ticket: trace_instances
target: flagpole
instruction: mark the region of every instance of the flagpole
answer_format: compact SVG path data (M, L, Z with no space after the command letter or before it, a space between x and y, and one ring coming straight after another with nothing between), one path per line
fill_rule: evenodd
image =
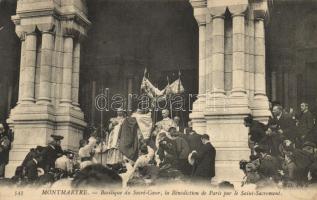
M166 98L168 98L169 104L169 111L170 109L171 118L173 118L173 111L171 99L171 95L168 93L166 93ZM167 92L169 92L170 83L169 76L167 76Z
M103 150L103 109L101 109L101 113L100 132L101 136L100 134L100 140L101 140L99 144L99 145L101 144L100 153L101 158L100 159L101 165L103 165L103 161L102 157L104 156L102 156ZM103 87L101 90L101 93L103 93Z
M181 77L180 64L179 66L178 79L179 79L178 84L178 93L180 93L180 87L181 81ZM184 118L183 114L182 109L178 112L180 112L180 116L182 123L183 127L185 127Z

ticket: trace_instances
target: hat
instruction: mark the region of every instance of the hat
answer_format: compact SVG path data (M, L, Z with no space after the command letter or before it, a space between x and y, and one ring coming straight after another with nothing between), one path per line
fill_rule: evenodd
M252 123L253 119L253 116L251 114L247 114L249 115L245 117L244 120L246 123Z
M74 152L70 149L66 149L68 150L64 150L63 152L65 155L70 154L74 154Z
M121 108L117 108L116 111L119 112L126 112L126 110L124 110L124 109L120 107Z
M203 139L205 139L209 140L210 139L209 135L205 134L204 134L200 137Z
M140 151L145 154L148 154L148 149L146 145L143 145L140 147Z
M309 146L309 147L316 148L316 147L315 143L308 141L306 141L302 146L302 148Z
M46 147L40 146L36 146L35 150L39 151L37 152L42 152L45 148Z
M251 172L251 171L255 171L256 170L256 166L252 163L247 163L245 167L246 167L246 171Z
M195 162L195 158L194 160L193 154L197 153L194 151L192 151L188 156L188 163L193 166Z
M63 155L64 155L70 158L74 158L75 154L72 150L68 149L63 151Z
M56 141L62 140L64 137L59 135L54 135L54 134L50 136Z
M264 153L268 152L268 148L266 145L258 144L257 144L254 146L254 150L259 153L262 152Z

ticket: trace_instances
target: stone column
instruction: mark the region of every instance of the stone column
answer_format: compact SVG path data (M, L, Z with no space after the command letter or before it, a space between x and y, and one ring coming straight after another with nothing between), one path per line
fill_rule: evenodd
M197 22L199 30L199 40L198 38L199 46L199 63L198 67L199 89L197 99L193 104L193 109L190 117L193 123L193 127L197 132L202 134L206 132L206 122L204 114L206 106L206 90L209 86L206 80L208 75L206 75L206 22L206 18L209 14L207 7L207 0L190 0L191 5L193 6L194 16Z
M206 92L206 69L205 65L206 51L205 52L206 46L205 47L206 39L206 32L205 34L206 28L206 22L204 21L200 21L199 23L198 21L199 31L199 73L199 95L204 95Z
M52 68L52 60L54 45L54 33L49 31L43 31L42 34L41 58L40 69L40 80L39 93L39 97L37 103L40 104L47 104L51 103L51 88Z
M249 97L253 102L254 94L254 89L255 83L254 85L255 77L254 79L255 65L255 55L254 57L255 52L254 47L255 49L254 29L254 20L252 19L250 19L249 24L250 33L249 40L249 76L249 88L250 94L249 92Z
M21 51L20 62L20 66L19 83L19 89L18 100L18 104L20 104L22 100L23 94L24 81L23 76L24 78L25 64L25 45L26 47L25 42L26 44L25 39L25 35L23 32L21 36L20 35L21 43Z
M237 14L232 14L233 26L233 54L232 75L232 95L235 96L244 96L246 92L245 89L245 18L244 13L241 13Z
M72 82L73 62L73 37L69 35L66 35L64 38L64 51L63 70L62 90L62 92L61 105L66 106L70 106L72 102Z
M79 98L79 84L80 66L80 43L81 42L77 41L74 46L73 61L72 81L72 93L71 91L72 97L72 104L76 107L74 108L79 108L79 102L78 104Z
M212 30L213 45L212 52L212 79L213 85L212 92L215 96L216 95L224 96L224 15L214 15L212 18L213 29Z
M210 93L211 92L213 87L212 78L212 23L211 18L212 17L208 16L209 21L206 21L205 36L206 41L205 42L205 80L206 84L205 89L206 89L206 93Z
M134 78L132 74L130 74L129 76L128 74L127 81L127 89L128 93L127 104L127 110L128 112L132 112L133 100L133 84Z
M266 93L265 74L265 42L264 33L265 35L264 28L264 19L258 17L255 21L255 96L258 97L263 96L261 97L266 97Z
M254 25L255 47L255 58L254 81L254 99L252 108L252 112L255 118L265 123L270 115L268 99L266 95L266 78L265 80L266 75L265 68L266 68L265 61L265 40L264 19L264 15L259 16L255 17Z
M276 71L272 71L271 74L271 99L272 101L276 101L277 99L277 73Z
M31 32L26 34L25 45L25 63L24 72L22 76L23 84L23 90L21 96L21 103L24 104L34 103L35 85L35 78L36 58L36 52L37 36L35 32Z

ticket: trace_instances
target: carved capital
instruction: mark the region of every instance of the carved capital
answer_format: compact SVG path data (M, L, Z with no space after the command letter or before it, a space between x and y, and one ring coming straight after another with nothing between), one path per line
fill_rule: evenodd
M72 15L64 15L62 18L62 27L63 35L66 36L70 36L75 38L80 41L82 41L85 37L86 39L88 27L91 25L90 21L86 21L76 15L70 14Z
M207 0L190 0L190 2L192 6L194 9L199 8L203 8L207 7Z
M206 15L196 15L195 18L197 22L198 26L202 26L206 25Z
M207 1L205 0L191 0L190 2L193 8L194 16L199 26L207 24L206 23L206 15L208 14L207 5Z
M37 27L39 30L40 31L44 33L50 33L55 34L55 24L51 23L47 23L45 24L41 24L37 25Z
M226 6L217 6L219 7L214 7L208 8L209 10L210 15L214 18L215 17L224 17L225 12L227 8Z
M265 19L267 16L268 7L268 3L267 0L256 0L258 1L254 1L252 4L253 9L254 19Z
M17 35L20 39L21 41L25 40L25 37L26 33L21 26L17 25L15 28L15 31Z
M246 12L248 8L248 4L242 4L238 5L234 5L228 6L228 8L230 12L232 15L233 16L240 15L244 15Z
M27 34L31 34L35 33L36 29L37 26L34 24L30 24L28 25L23 25L19 26L20 28L19 29Z
M20 17L17 15L13 15L12 17L11 15L11 19L15 25L20 25L21 21Z
M75 24L74 20L66 20L65 22L64 20L62 24L63 28L63 36L72 37L77 38L79 35L79 31L77 30L76 23Z

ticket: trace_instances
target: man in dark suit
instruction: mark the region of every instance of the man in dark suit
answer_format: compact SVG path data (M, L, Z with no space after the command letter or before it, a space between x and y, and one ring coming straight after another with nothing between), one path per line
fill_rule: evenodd
M177 155L177 168L185 175L190 175L190 169L188 161L188 156L190 152L189 146L186 140L183 137L179 136L183 134L179 132L178 133L175 127L171 127L169 130L170 134L176 145Z
M301 106L301 116L300 114L298 125L300 137L301 142L303 142L308 139L312 139L311 138L307 138L311 136L314 125L314 119L313 115L310 111L307 103L301 103L300 108Z
M272 124L277 124L277 132L280 136L282 140L288 139L289 140L293 142L295 142L297 136L296 129L296 125L293 119L283 113L283 109L281 105L275 105L272 112L273 114L273 118L270 118L268 124L269 127L271 123Z
M210 181L213 176L214 178L215 174L215 163L216 151L215 149L210 142L209 135L205 134L201 136L201 138L203 145L199 148L197 152L192 153L192 158L195 160L194 165L193 174L194 179L201 181Z
M53 168L55 168L55 162L57 158L63 155L63 151L61 147L61 141L63 138L63 136L57 135L51 135L52 139L53 139L44 149L41 153L41 154L43 158L43 164L40 164L41 166L45 171L46 172L50 171Z
M36 155L35 157L30 160L26 162L25 169L25 175L27 178L28 183L33 183L37 180L38 176L38 170L39 164L42 160L42 159L41 155Z
M188 128L185 129L185 134L183 136L186 140L188 143L190 149L190 153L191 152L195 150L197 151L202 145L201 136L202 135L197 134L192 128L192 123L190 120L188 123Z
M251 150L251 155L254 155L254 146L255 144L259 144L263 139L265 135L265 130L266 128L264 124L258 121L254 120L252 115L248 115L248 116L244 118L244 125L249 128L249 147Z

